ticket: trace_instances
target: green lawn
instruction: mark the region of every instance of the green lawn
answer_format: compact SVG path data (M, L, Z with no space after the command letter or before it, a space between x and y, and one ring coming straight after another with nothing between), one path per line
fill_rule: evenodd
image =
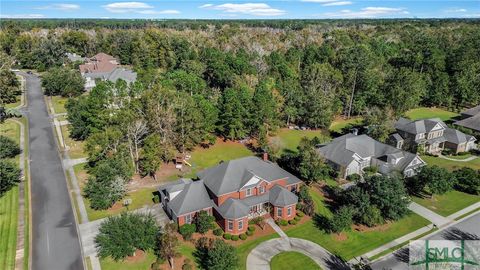
M95 210L90 207L89 199L83 198L87 210L87 214L90 221L99 219L114 215L120 214L122 212L128 210L122 204L124 199L132 199L132 203L128 208L129 211L136 209L142 208L144 206L149 205L153 205L153 194L151 194L157 190L156 188L147 188L131 192L123 199L115 204L111 209L105 210Z
M191 153L191 158L189 162L194 167L193 170L199 170L216 165L221 161L226 161L243 157L253 155L253 152L248 149L247 147L242 144L235 142L227 141L229 142L217 141L217 143L207 148L201 148L199 147Z
M348 119L344 119L340 118L332 122L329 128L329 131L334 132L340 133L341 132L343 128L347 127L349 125L359 125L362 123L363 119L362 117L355 117Z
M296 151L299 144L302 138L305 137L311 139L315 137L319 137L323 141L328 141L329 137L321 130L298 130L282 129L273 137L269 140L278 140L282 149L287 150Z
M310 240L326 248L330 251L346 260L361 255L393 240L429 224L430 222L418 215L412 213L400 220L375 230L359 232L354 230L345 232L346 238L341 240L336 238L334 234L328 234L317 228L312 220L287 230L286 232L288 236ZM311 190L311 194L314 201L317 213L328 216L333 215L325 205L324 198L317 192Z
M184 243L181 243L178 249L178 252L182 255L186 257L191 260L192 264L195 264L196 260L194 256L193 255L194 250L195 252L195 247L188 245Z
M51 97L52 101L52 105L54 110L56 114L61 113L66 113L65 104L67 102L68 98L63 97L59 96L53 96Z
M315 263L312 259L302 253L290 251L288 252L283 252L273 257L270 263L271 270L289 270L293 269L300 270L321 269L318 264Z
M288 236L306 239L314 242L324 247L333 253L341 257L345 260L361 255L393 240L429 224L430 222L418 215L412 213L398 221L390 224L385 228L379 230L359 232L360 231L351 231L345 232L346 238L345 240L339 240L332 234L327 234L315 227L313 221L309 221L303 224L286 231Z
M480 201L480 196L476 195L473 195L454 190L453 190L441 195L434 195L433 198L425 198L413 197L412 200L421 205L443 216L448 216L468 206Z
M271 233L273 234L263 236L258 238L255 238L251 240L249 239L245 241L246 242L238 246L237 247L237 251L239 259L239 269L243 270L246 269L246 263L247 257L251 250L253 250L256 246L265 241L280 237L275 233Z
M460 160L464 160L473 156L475 156L469 153L465 153L467 154L459 155L448 155L447 157L451 159Z
M141 260L136 262L122 261L115 262L115 261L109 258L103 259L100 260L100 262L102 270L146 270L150 269L152 263L156 261L156 256L151 252L147 252L145 256L146 257Z
M88 156L84 153L84 146L85 142L80 140L79 141L71 139L69 130L68 125L63 125L62 127L61 125L62 135L63 135L65 144L68 146L69 150L68 152L71 159L83 158Z
M420 157L429 165L437 165L445 168L452 171L464 167L469 167L476 170L480 170L480 158L475 159L467 162L447 160L439 157L429 156L424 155Z
M452 118L458 116L458 114L454 112L452 112L438 108L419 107L421 108L419 108L414 109L410 110L405 113L405 116L413 120L423 119L428 118L439 118L444 121L450 120Z
M17 185L0 196L0 265L0 269L13 269L15 265L16 243L18 215L18 199L19 191ZM20 139L20 129L19 125L11 121L7 121L0 125L0 135L6 136L13 139L18 143ZM16 161L18 162L20 156L17 156Z

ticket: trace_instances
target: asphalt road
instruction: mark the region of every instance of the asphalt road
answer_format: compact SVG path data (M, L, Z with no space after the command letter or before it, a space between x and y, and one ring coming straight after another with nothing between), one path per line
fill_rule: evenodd
M34 75L27 75L26 80L28 105L27 110L29 125L29 148L31 177L32 221L32 270L76 270L84 269L79 239L64 172L44 99L40 85L40 79Z
M432 240L480 240L480 213L473 216L443 230L438 231L434 234L428 237L427 239ZM372 269L377 270L389 270L387 269L398 270L409 269L408 264L408 248L403 248L390 255L376 262L371 265Z

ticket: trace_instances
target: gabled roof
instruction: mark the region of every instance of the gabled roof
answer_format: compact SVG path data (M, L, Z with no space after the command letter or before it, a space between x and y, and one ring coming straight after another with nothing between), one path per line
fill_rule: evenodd
M298 197L294 194L283 187L279 185L275 185L275 186L271 188L269 192L270 202L272 205L282 207L290 205L295 204L298 202Z
M137 77L137 73L131 70L123 68L115 68L108 76L106 79L110 81L115 82L119 79L121 79L128 83L135 82Z
M472 130L480 132L480 113L478 113L478 114L468 118L456 122L453 124L460 126L471 129Z
M170 209L178 216L192 212L201 210L207 208L212 207L214 203L210 198L202 180L198 180L200 181L195 181L185 184L182 191L176 196L168 203Z
M268 182L285 178L287 179L287 184L292 184L301 182L298 178L289 173L274 163L268 161L264 161L254 156L250 156L242 158L221 163L221 164L198 173L199 178L203 180L210 191L218 196L232 192L239 191L253 176L257 176L259 178Z
M90 58L93 60L100 61L116 61L116 58L112 56L102 52L97 54Z
M164 190L170 193L182 190L184 189L185 185L189 184L193 182L191 179L186 178L182 178L178 180L161 186L157 189L160 191Z
M398 133L394 133L390 135L390 138L396 141L396 142L403 141L405 140L400 136L400 134Z
M444 131L444 136L447 140L448 141L457 144L459 144L467 142L471 140L476 140L476 138L472 136L464 134L464 133L454 129L448 128Z
M224 202L221 206L217 207L217 211L221 214L223 218L228 219L235 219L247 216L249 214L250 208L246 205L240 200L229 198L228 200Z
M447 127L445 123L438 118L424 119L423 119L412 121L405 118L400 118L395 124L395 129L403 131L408 133L413 134L427 133L431 131L435 128L435 126L439 125L443 128Z
M416 155L396 148L392 146L379 142L366 135L361 135L347 134L335 139L326 145L320 146L317 150L319 154L328 160L342 166L348 166L354 159L354 154L356 154L362 158L374 158L381 159L382 157L386 158L389 155L393 155L396 159L400 159L396 165L395 163L395 168L403 171L416 156Z
M480 105L478 105L474 107L461 112L462 115L470 116L474 116L480 114Z

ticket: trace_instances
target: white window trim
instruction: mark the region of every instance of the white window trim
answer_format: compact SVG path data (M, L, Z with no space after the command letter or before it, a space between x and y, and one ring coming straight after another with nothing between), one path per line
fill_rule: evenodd
M247 188L245 192L245 196L247 197L252 196L252 188Z
M290 217L292 213L292 208L290 205L287 209L287 216L289 216Z
M265 186L260 186L259 189L259 193L261 194L265 193Z
M227 220L227 230L229 231L233 231L234 229L234 221L230 220ZM230 227L231 224L231 229Z
M242 230L243 228L243 220L240 220L237 222L238 226L238 230Z
M279 207L277 209L277 216L281 217L283 214L283 209Z

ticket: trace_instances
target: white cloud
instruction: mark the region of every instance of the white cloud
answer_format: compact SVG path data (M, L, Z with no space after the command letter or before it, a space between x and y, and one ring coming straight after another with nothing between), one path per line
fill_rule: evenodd
M331 2L323 4L321 5L324 6L339 6L350 5L354 2L348 1L339 1L337 2Z
M395 16L402 15L406 15L410 13L404 8L400 8L378 7L366 7L358 11L354 11L346 9L338 12L334 12L324 13L323 16L330 17L353 18L373 18L380 17L378 18Z
M108 11L114 13L121 13L134 12L140 10L150 9L154 7L152 6L142 2L118 2L116 3L112 3L102 6Z
M115 2L117 3L112 3L102 6L108 11L112 13L135 13L148 15L165 14L180 14L180 11L176 10L153 10L154 7L146 3L142 2Z
M34 19L39 18L45 18L45 15L41 14L0 14L0 18L30 18Z
M453 9L448 9L444 11L447 13L460 13L467 12L467 9L461 8L451 8Z
M286 11L270 7L268 4L262 3L247 3L239 4L228 3L224 4L218 5L207 4L199 7L202 8L222 11L226 13L237 13L256 16L275 16L282 15L286 13Z
M334 2L337 0L301 0L301 2L305 2L318 3L327 3Z
M66 4L58 3L60 4L55 4L39 7L35 9L45 10L52 9L56 10L69 11L76 10L80 9L80 6L76 4Z

